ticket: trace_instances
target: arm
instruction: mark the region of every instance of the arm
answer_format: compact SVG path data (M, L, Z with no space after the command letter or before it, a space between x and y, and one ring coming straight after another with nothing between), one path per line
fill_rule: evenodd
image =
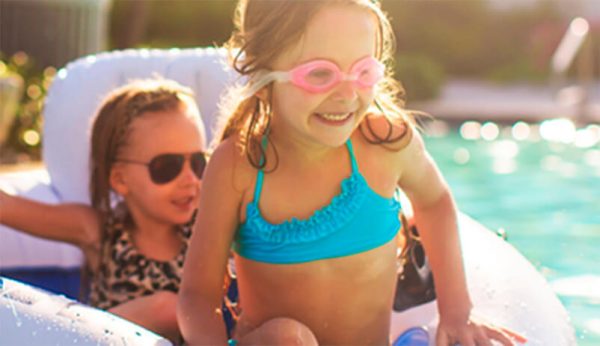
M471 303L467 290L458 233L456 208L448 187L432 159L426 151L421 138L415 130L413 138L407 147L399 153L398 157L400 165L404 167L399 184L410 200L413 208L415 222L418 226L420 235L435 277L440 315L444 316L461 318L468 317L471 307Z
M11 196L0 189L0 223L38 237L67 242L85 248L97 243L99 236L98 214L90 207L78 204L67 204L53 205L39 202L16 196Z
M204 175L198 213L185 263L177 310L177 315L183 337L188 345L220 344L225 345L227 341L225 327L220 310L223 297L223 285L230 245L239 222L239 211L242 199L242 192L234 186L235 147L232 138L222 144L212 156Z
M175 342L179 342L179 331L176 316L176 309L177 295L169 291L160 291L151 295L140 297L126 302L109 309L110 312L132 322L140 325Z
M471 316L472 304L468 291L458 233L457 210L449 189L446 183L432 159L426 151L421 137L415 130L413 138L407 147L398 153L396 162L401 173L399 183L411 201L417 226L434 275L440 318L436 342L437 345L445 345L457 342L468 345L475 343L485 345L490 343L489 339L499 340L503 345L512 345L509 335L522 343L525 339L519 335L507 330L475 321Z

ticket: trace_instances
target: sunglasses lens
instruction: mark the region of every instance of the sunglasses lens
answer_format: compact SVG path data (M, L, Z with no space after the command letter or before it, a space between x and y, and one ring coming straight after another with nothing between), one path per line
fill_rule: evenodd
M181 171L184 162L184 158L182 155L166 154L155 157L150 163L149 166L150 176L154 183L159 184L163 184L167 183L177 177Z
M201 179L207 163L206 158L204 154L200 152L191 155L191 166L194 173L198 178L199 179Z

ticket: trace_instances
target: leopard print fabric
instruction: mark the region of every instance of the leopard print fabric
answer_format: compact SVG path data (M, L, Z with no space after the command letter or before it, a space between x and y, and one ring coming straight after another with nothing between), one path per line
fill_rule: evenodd
M182 248L176 258L169 261L163 261L151 259L138 252L131 239L130 233L126 230L122 223L116 223L108 230L109 238L102 250L100 266L98 272L93 275L90 285L89 304L101 309L108 309L136 298L150 295L158 291L170 291L175 293L179 290L183 268L184 257L188 247L192 228L188 226L179 228L183 242Z

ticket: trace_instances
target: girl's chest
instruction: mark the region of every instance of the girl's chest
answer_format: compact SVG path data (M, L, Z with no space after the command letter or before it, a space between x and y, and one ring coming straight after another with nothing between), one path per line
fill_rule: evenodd
M147 258L152 260L163 261L170 261L176 258L181 252L184 245L184 240L178 235L174 234L173 236L168 237L158 240L159 239L148 238L141 235L133 236L129 245L134 248L134 251Z
M393 198L397 183L396 175L376 162L361 166L358 172L352 172L350 168L338 170L337 172L328 172L324 170L321 174L288 176L274 174L265 176L257 203L261 216L270 223L277 224L294 219L305 220L309 219L318 211L326 210L334 205L352 200L352 195L357 188L356 183L386 199ZM361 176L352 178L352 174ZM245 203L251 203L251 199Z

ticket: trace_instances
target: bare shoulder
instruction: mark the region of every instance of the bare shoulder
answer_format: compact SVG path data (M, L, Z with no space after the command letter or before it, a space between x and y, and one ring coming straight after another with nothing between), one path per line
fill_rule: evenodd
M233 135L218 144L211 156L202 179L201 191L196 220L193 230L190 247L186 255L183 284L182 291L193 286L192 291L202 287L211 287L222 295L223 274L232 240L239 224L243 202L247 195L250 176L243 149L237 136ZM198 271L202 267L203 275L186 275L186 273Z
M381 163L385 169L389 169L395 171L397 180L406 175L410 175L421 170L429 162L424 143L419 131L413 123L407 120L399 119L388 119L384 116L371 114L361 125L361 142L366 151L372 155L380 158Z
M369 148L369 152L380 158L377 162L394 173L395 182L400 186L413 202L417 202L421 205L428 205L438 200L441 195L447 191L447 186L435 163L427 151L422 137L415 125L407 121L389 121L382 116L370 116L370 129L362 130L364 141L374 145L363 145ZM379 137L394 139L388 144L379 144L371 139Z
M413 125L408 120L397 118L391 119L381 114L375 114L371 113L366 117L361 125L360 131L364 137L368 142L380 144L382 147L391 151L399 151L405 148L411 141L415 130Z
M252 183L253 176L255 175L255 170L248 161L241 141L238 135L233 135L219 144L211 155L207 168L206 179L208 181L216 180L220 185L224 184L239 193L244 193Z

